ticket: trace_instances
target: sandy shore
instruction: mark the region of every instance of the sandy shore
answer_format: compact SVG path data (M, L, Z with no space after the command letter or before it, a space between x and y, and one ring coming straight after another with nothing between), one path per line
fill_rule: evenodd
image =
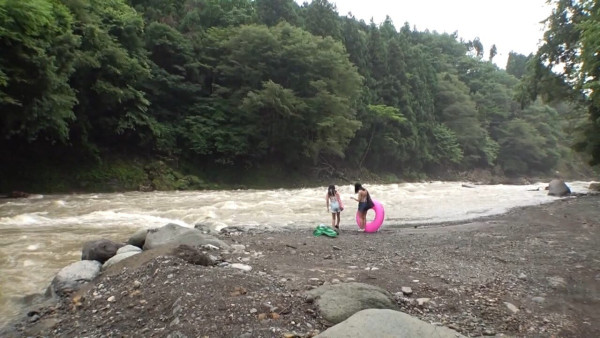
M227 267L193 265L178 257L162 256L102 275L84 290L56 305L51 304L29 311L29 317L4 331L7 336L73 336L238 337L310 337L332 325L323 319L313 304L305 302L303 292L323 284L359 282L378 286L394 294L398 309L428 322L452 328L467 336L522 336L599 337L600 331L600 195L564 199L550 204L512 210L506 214L475 221L452 224L390 229L373 234L360 233L355 226L345 227L338 238L314 237L310 230L286 230L279 232L239 232L220 236L225 242L245 245L245 251L222 254L220 258L231 263L242 263L253 267L250 273ZM401 287L411 287L412 295L401 295ZM420 305L417 298L429 298Z

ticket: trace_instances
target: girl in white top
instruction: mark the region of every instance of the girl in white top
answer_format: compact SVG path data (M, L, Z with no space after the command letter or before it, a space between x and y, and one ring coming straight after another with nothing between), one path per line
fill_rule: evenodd
M330 185L327 192L326 199L326 203L327 209L332 215L332 226L339 232L340 214L343 209L343 205L339 194L336 190L334 185Z

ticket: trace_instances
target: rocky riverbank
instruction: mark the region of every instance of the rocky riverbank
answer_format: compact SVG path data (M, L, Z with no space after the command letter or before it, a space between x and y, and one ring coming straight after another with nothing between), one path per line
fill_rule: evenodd
M225 228L214 235L225 244L218 250L219 241L201 246L158 245L104 269L100 275L77 291L66 290L59 300L29 309L24 319L4 329L2 336L71 336L227 337L338 337L357 328L395 332L401 327L416 330L404 332L406 336L416 336L414 332L472 336L541 336L586 337L600 336L600 254L597 249L600 239L600 196L581 196L539 206L516 209L504 215L458 224L396 229L385 228L376 234L360 233L355 226L343 227L339 238L314 237L311 230L286 230L274 232ZM360 311L366 308L390 309Z

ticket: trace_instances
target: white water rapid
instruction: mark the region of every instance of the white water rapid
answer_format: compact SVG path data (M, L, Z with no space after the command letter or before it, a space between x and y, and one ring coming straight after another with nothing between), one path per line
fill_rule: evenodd
M120 242L125 241L138 229L158 227L171 222L190 227L201 222L217 222L225 226L232 225L270 229L285 227L313 228L319 223L330 224L331 218L326 209L325 202L326 187L317 188L262 190L161 192L144 193L140 192L96 194L34 196L26 199L0 199L0 328L22 311L21 299L25 295L44 292L55 274L63 267L81 258L82 244L86 241L105 238ZM544 183L521 186L501 185L479 185L468 188L463 187L461 182L432 182L379 185L364 184L374 198L385 206L386 218L383 227L398 227L416 224L458 221L503 213L512 208L555 201L556 197L547 196ZM341 229L357 229L355 218L356 203L349 197L354 196L353 185L338 186L346 210L342 212ZM586 193L590 182L568 182L572 192Z

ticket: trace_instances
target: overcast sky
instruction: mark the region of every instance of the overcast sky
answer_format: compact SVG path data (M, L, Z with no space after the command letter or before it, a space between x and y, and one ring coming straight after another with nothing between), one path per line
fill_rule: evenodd
M336 0L328 0L336 4L339 15L345 15L351 12L358 20L363 19L368 23L372 17L378 25L389 15L398 29L406 22L419 31L426 30L451 33L458 30L458 36L467 41L479 37L484 47L486 60L492 44L496 44L498 54L493 60L500 68L505 68L509 52L513 51L526 55L533 53L537 50L539 41L543 38L544 26L540 22L550 15L552 7L547 5L545 0ZM300 3L305 1L296 1Z

